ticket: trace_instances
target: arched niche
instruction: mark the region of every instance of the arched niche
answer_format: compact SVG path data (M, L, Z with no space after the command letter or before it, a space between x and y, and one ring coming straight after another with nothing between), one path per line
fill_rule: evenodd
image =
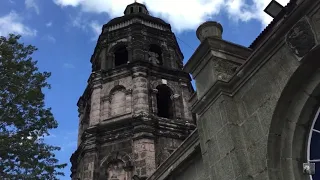
M174 109L172 96L173 94L172 90L166 85L165 84L161 84L156 87L157 93L156 92L157 110L157 114L159 117L168 118L170 119L174 117Z
M320 57L320 49L319 46L307 54L301 61L302 62L292 75L284 88L278 101L272 117L271 124L269 131L267 149L267 155L268 175L270 180L309 180L313 178L305 172L303 168L303 163L310 163L311 158L308 158L310 143L310 132L313 128L314 119L317 117L317 113L320 103L319 99L320 97L320 62L317 57Z
M130 156L126 153L121 151L122 152L113 152L101 160L99 171L99 180L131 180L132 172L133 168L132 164L132 160Z
M111 116L115 116L123 114L126 112L126 89L124 86L118 85L111 90L109 95L110 99L110 114Z
M114 53L114 67L117 67L122 65L127 64L128 60L129 62L129 57L127 47L124 45L120 45L116 48L115 49L113 53Z
M155 44L151 44L150 46L149 44L148 55L148 59L151 63L159 65L163 65L163 58L162 53L163 55L162 49L161 47Z

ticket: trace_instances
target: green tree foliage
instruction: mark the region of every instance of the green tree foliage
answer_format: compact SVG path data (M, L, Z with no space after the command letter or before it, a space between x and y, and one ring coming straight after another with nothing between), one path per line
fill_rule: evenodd
M31 179L38 180L55 180L60 175L64 175L60 170L66 166L66 164L60 164L55 157L54 151L60 150L60 148L46 144L43 138L49 134L48 130L58 127L57 121L54 118L50 108L46 108L44 102L44 95L42 91L43 88L50 88L50 85L45 81L50 77L50 73L46 72L39 72L36 66L37 61L32 60L31 56L37 49L33 46L24 44L19 42L20 36L11 34L7 37L0 36L0 179L14 180L19 179L27 180Z

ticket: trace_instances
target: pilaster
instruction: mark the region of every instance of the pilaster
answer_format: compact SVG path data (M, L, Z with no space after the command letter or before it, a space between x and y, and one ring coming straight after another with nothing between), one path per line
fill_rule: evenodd
M147 69L140 67L135 67L131 70L133 70L133 76L132 74L133 82L132 96L133 100L133 113L135 114L144 113L148 113L149 109L148 90Z
M140 139L135 139L133 143L134 163L135 170L135 174L139 176L140 177L149 177L156 170L155 153L155 144L154 139L148 138L144 138Z
M99 123L100 121L101 102L101 92L102 86L99 81L100 80L96 80L100 77L96 77L98 78L93 82L94 84L92 88L91 102L90 117L89 126L93 126Z
M151 92L151 109L153 114L156 115L157 115L158 112L157 107L157 96L158 90L156 89L152 89Z
M128 113L132 112L132 89L127 89L125 93L126 93L126 113Z

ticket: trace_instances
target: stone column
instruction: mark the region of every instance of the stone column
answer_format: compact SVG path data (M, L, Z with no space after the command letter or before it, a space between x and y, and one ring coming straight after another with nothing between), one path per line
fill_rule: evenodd
M188 102L188 99L192 98L190 97L191 93L189 92L187 84L183 82L181 82L181 86L180 84L182 91L182 104L183 108L182 106L183 116L185 117L182 117L190 122L194 121L193 120L192 115L190 108L190 106Z
M135 67L131 70L133 70L133 76L132 74L133 80L133 89L132 94L133 102L132 100L133 106L133 112L134 114L138 114L144 112L144 113L148 113L149 109L148 90L147 69L140 67Z
M182 119L180 118L182 118L181 109L181 98L179 94L175 94L171 96L172 101L174 101L175 119L176 118Z
M141 30L136 29L132 29L132 31L136 31L132 34L132 61L141 60L143 60L145 58L144 45L145 44L144 39L144 35L141 34Z
M152 106L151 109L153 114L156 115L158 114L157 103L157 96L158 90L156 89L152 89L151 92L151 102L152 100L151 105Z
M128 62L126 63L131 63L132 62L133 54L133 50L132 45L131 47L130 45L126 47L128 54Z
M106 57L107 61L106 59L107 63L106 61L107 69L111 69L114 68L114 61L113 63L114 59L114 55L112 52L107 54L107 59Z
M100 57L98 58L100 58L101 66L101 70L107 70L107 61L106 48L103 48L100 53Z
M111 100L109 95L108 95L102 98L103 109L102 107L103 110L101 114L102 114L101 117L101 121L108 119L110 116L109 117L110 109L110 104Z
M94 87L93 88L91 98L91 102L90 117L89 126L93 126L99 123L100 121L101 99L101 95L102 85L100 84L96 84L92 86Z
M132 89L127 89L125 93L126 93L126 111L124 112L128 113L132 112Z

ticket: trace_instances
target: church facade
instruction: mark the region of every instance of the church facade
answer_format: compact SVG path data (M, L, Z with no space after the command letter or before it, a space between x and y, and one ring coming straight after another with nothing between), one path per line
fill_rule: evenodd
M88 179L129 180L133 179L166 180L320 180L320 60L320 1L310 0L291 0L248 48L222 39L223 27L217 22L206 22L199 26L196 33L201 43L181 71L182 55L169 26L159 19L150 17L144 5L138 4L129 5L125 12L125 16L112 20L104 26L92 59L93 72L89 80L88 87L78 103L80 114L79 147L72 157L72 179ZM126 45L128 58L121 66L115 67L118 45ZM195 81L197 91L193 93L188 72ZM161 38L157 41L149 40L154 37ZM154 31L160 33L155 36L150 34ZM134 18L136 23L130 23Z

